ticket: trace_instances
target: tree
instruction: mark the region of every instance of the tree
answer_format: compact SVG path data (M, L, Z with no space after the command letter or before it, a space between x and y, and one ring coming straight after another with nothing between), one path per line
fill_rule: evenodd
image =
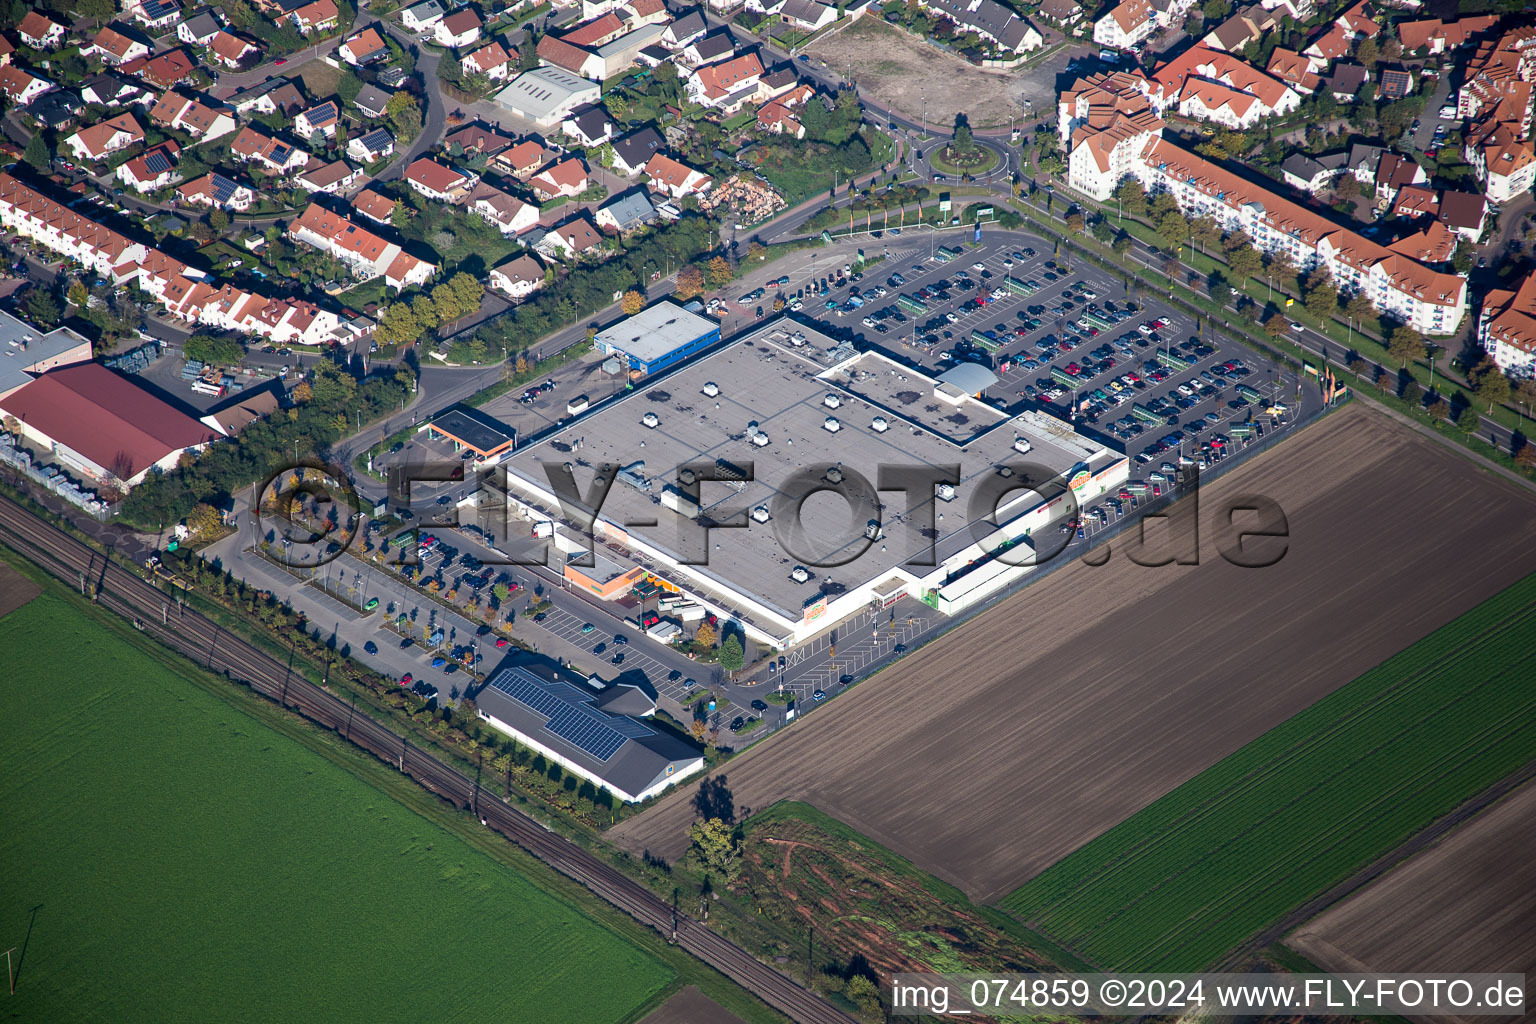
M677 274L676 296L680 299L687 300L695 297L703 291L705 283L703 272L696 266L691 264L682 268Z
M51 292L35 285L29 289L24 305L28 318L39 326L49 328L57 325L62 315L60 304Z
M1069 232L1075 235L1079 234L1083 231L1085 224L1084 218L1081 212L1075 211L1068 215L1065 221L1065 225Z
M1133 178L1128 178L1115 189L1114 197L1121 205L1125 213L1135 217L1143 216L1147 211L1147 200L1145 190L1139 181Z
M768 252L767 246L755 239L749 243L748 250L748 258L756 260L759 260L766 256Z
M1132 249L1134 242L1133 238L1126 232L1122 231L1113 239L1112 248L1115 253L1123 256Z
M409 305L404 302L395 302L386 307L382 315L376 333L379 340L385 344L413 344L425 331Z
M402 91L394 94L386 104L385 116L400 137L405 141L413 140L422 128L422 112L416 100L408 93Z
M229 229L231 219L229 213L222 209L213 209L208 216L208 223L215 233L221 234Z
M68 304L78 309L83 310L89 302L89 291L82 282L77 279L71 282L66 294Z
M52 159L52 155L41 130L37 130L28 141L23 152L23 160L39 172L46 172Z
M1373 316L1376 312L1373 304L1367 295L1360 290L1351 295L1345 306L1345 313L1352 322L1359 323Z
M183 355L187 360L222 366L237 364L245 355L245 350L239 342L229 337L200 333L189 337L183 346Z
M1423 359L1426 355L1426 349L1422 336L1412 328L1405 326L1400 326L1393 331L1388 340L1388 354L1398 361L1400 365L1405 367L1408 362Z
M1456 423L1458 428L1468 437L1477 431L1480 424L1480 417L1475 408L1469 405L1458 415Z
M717 288L729 283L734 278L729 263L721 256L716 256L707 264L706 275L710 286Z
M857 1008L859 1019L868 1022L880 1022L886 1019L879 989L869 977L861 973L849 979L844 991Z
M975 149L972 131L965 113L958 113L955 120L954 131L954 151L958 154L968 154Z
M1252 245L1245 244L1241 247L1228 252L1227 260L1229 268L1236 279L1242 281L1255 275L1262 268L1263 258Z
M624 292L621 301L621 308L624 313L631 316L639 313L644 308L645 302L644 297L637 291L632 289Z
M186 517L186 523L189 529L195 534L202 537L207 537L218 531L223 525L223 518L217 509L206 503L197 503Z
M1469 374L1468 378L1478 398L1488 403L1488 412L1491 414L1494 405L1509 400L1511 389L1509 379L1492 359L1485 356Z
M75 0L73 7L80 16L91 20L103 25L110 21L116 16L117 6L112 0Z
M1326 278L1311 285L1305 294L1304 303L1308 311L1320 320L1326 321L1337 309L1338 301L1338 289Z
M695 643L699 646L705 648L711 648L715 645L717 637L715 628L706 620L699 625L695 635Z
M739 870L739 855L741 851L741 836L735 827L718 816L696 821L689 828L690 850L703 868L720 874L728 880L732 879Z
M1426 410L1433 420L1442 420L1448 416L1450 411L1450 405L1443 397L1436 395L1430 402Z
M724 640L721 645L719 659L720 666L729 672L733 672L742 668L744 664L744 652L740 638L737 633L731 632Z
M1340 200L1351 201L1358 197L1360 193L1360 185L1358 179L1351 173L1346 173L1340 175L1335 184L1334 189L1335 194Z
M1373 67L1380 58L1380 48L1373 38L1364 38L1359 44L1356 51L1356 59L1368 68Z

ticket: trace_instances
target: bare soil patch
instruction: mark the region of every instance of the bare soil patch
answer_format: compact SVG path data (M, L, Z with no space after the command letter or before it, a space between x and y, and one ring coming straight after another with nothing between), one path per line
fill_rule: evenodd
M0 618L28 603L41 592L41 587L9 565L0 561Z
M745 1024L739 1017L727 1011L694 986L689 986L680 990L659 1007L643 1019L642 1024Z
M1430 848L1419 853L1364 890L1315 918L1285 940L1322 969L1345 972L1516 972L1536 977L1536 858L1531 857L1531 837L1536 834L1536 783L1528 783ZM1523 1022L1536 1021L1536 1011L1528 1007Z
M1370 410L1355 405L1203 490L1201 565L1144 568L1116 550L1103 568L1075 563L919 651L719 770L738 808L762 808L782 799L804 799L983 902L994 901L1081 845L1274 726L1536 568L1536 553L1520 542L1536 510L1536 496L1465 462L1436 443ZM1256 492L1279 502L1290 521L1290 552L1269 569L1237 569L1215 553L1212 518L1222 500ZM616 841L673 859L685 850L696 783L612 830Z
M1028 97L1039 111L1054 108L1054 71L1048 65L1060 62L1044 61L1040 67L1006 71L977 68L951 53L873 17L864 17L844 30L826 35L804 51L845 76L850 68L861 93L883 107L893 108L917 121L926 113L928 125L948 132L957 113L965 112L974 129L1007 127L1011 117L1022 116L1021 100Z

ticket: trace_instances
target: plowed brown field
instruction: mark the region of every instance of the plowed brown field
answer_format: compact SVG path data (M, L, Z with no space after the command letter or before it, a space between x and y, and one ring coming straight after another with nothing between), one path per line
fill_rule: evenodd
M808 801L986 903L999 898L1069 852L1357 675L1536 569L1536 554L1525 541L1536 512L1536 495L1476 468L1427 438L1359 405L1344 410L1202 491L1201 565L1143 568L1116 551L1103 568L1074 563L920 650L719 770L739 810L790 798ZM1290 520L1290 552L1269 569L1238 569L1215 553L1211 517L1222 499L1255 492L1278 501ZM624 846L673 858L685 850L697 782L611 831Z

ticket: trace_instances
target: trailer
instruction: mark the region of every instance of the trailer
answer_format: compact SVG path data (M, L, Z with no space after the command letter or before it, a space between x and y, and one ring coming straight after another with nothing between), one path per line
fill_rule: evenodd
M1251 405L1259 405L1264 403L1264 398L1256 389L1244 384L1239 384L1235 389L1236 393L1246 402Z
M1166 349L1159 349L1156 353L1156 359L1160 364L1176 371L1186 370L1195 364Z

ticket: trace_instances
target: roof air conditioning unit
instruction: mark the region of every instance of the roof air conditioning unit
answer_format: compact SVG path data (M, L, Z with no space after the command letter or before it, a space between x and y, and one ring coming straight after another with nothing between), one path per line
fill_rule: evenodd
M948 483L939 483L936 488L936 497L940 500L947 501L953 501L955 497L955 487Z
M824 429L829 432L836 433L841 429L841 425L835 417L827 417L824 423Z
M1032 446L1026 438L1018 436L1013 443L1013 448L1021 453L1027 454L1032 450Z
M823 398L823 403L826 407L836 409L843 403L841 397L833 393L829 393Z
M797 583L803 584L809 581L811 577L809 572L804 567L796 566L790 574L790 578Z
M770 519L770 515L766 506L760 505L753 509L751 516L753 520L762 523L767 523Z
M871 519L867 524L864 534L866 538L872 541L881 539L882 531L880 521Z
M658 415L654 411L649 411L644 414L641 421L643 425L649 428L655 428L659 426L660 420Z
M766 433L759 431L752 436L751 440L752 444L758 447L765 447L770 443L770 439Z
M872 421L871 426L874 431L883 433L889 429L889 423L885 417L877 416Z
M678 474L678 478L681 483L687 486L691 486L697 482L697 475L694 470L685 467L679 470Z
M834 466L827 469L823 477L830 483L835 484L842 482L844 476L840 468Z
M720 388L716 383L711 381L706 383L702 389L702 393L707 396L712 398L718 396L720 392Z

